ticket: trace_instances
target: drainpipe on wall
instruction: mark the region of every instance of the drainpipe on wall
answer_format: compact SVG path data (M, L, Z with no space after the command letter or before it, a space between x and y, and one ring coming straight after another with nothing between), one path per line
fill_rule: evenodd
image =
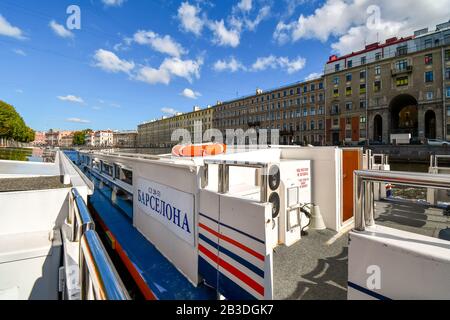
M443 127L443 140L447 141L447 124L446 105L446 101L445 80L445 57L444 46L442 46L441 49L441 53L442 73L442 97L443 117L443 121L442 119Z
M365 94L366 120L366 134L367 146L370 146L369 132L369 128L368 109L368 92L369 88L368 81L368 73L367 64L365 68L366 78L366 90Z

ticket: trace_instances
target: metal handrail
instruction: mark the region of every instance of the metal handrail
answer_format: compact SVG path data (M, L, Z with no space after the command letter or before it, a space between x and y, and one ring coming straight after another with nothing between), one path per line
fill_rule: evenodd
M69 200L69 220L71 227L71 242L79 242L79 280L81 295L81 300L87 300L91 298L99 300L126 300L130 299L127 291L105 249L101 242L95 229L95 225L91 215L83 199L75 187L70 191Z
M364 231L367 226L371 226L375 224L374 219L373 201L367 199L373 189L372 186L374 182L390 183L398 185L404 185L416 187L422 187L438 189L446 189L450 190L450 174L438 174L422 173L408 172L386 171L361 170L357 171L354 171L354 206L355 230L360 231ZM373 199L373 195L369 198Z
M98 234L93 230L87 230L83 235L80 242L80 270L81 300L87 300L90 298L97 300L129 300L130 298L127 291L105 249L99 238Z
M431 155L430 158L430 167L438 167L438 160L439 158L444 159L450 159L450 155Z
M69 206L70 213L69 215L71 226L71 241L79 241L84 233L88 230L94 230L95 226L94 222L89 212L83 199L76 188L73 188L71 191Z

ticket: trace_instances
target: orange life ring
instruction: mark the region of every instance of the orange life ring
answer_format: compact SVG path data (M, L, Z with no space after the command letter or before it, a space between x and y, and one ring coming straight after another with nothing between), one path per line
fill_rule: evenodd
M172 155L182 157L197 157L222 154L226 152L226 144L210 143L206 144L199 144L181 145L177 145L172 148Z

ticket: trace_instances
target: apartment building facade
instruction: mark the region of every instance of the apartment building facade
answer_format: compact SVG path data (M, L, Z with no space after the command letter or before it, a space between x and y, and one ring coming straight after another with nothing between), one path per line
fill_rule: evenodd
M325 95L323 77L312 80L293 84L264 92L259 88L254 95L245 97L219 104L215 108L213 126L221 131L226 140L226 130L236 130L241 129L245 131L251 128L255 129L257 133L261 129L279 129L279 141L270 141L270 134L268 143L279 144L308 144L323 145L325 140Z
M132 148L136 147L137 137L137 131L133 130L128 130L130 131L114 131L113 134L113 147L120 148Z
M391 134L400 133L410 133L414 139L423 141L428 138L449 139L448 131L450 111L449 103L450 95L450 23L443 23L430 33L427 29L417 30L413 36L399 39L395 38L387 39L384 44L375 43L366 46L364 50L340 57L331 56L326 65L324 73L327 105L326 144L355 143L365 140L387 143L391 142Z
M73 140L73 131L61 131L53 129L48 130L50 131L45 132L45 145L49 146L58 147L68 147L72 146Z
M193 142L194 136L194 129L197 124L197 132L203 133L212 128L213 114L215 108L209 107L202 109L198 107L194 107L193 111L188 113L178 113L171 117L163 117L159 120L153 120L142 124L138 126L137 141L137 147L169 147L175 145L182 137L186 138L190 137ZM185 129L184 134L173 138L176 140L172 141L172 134L178 129Z

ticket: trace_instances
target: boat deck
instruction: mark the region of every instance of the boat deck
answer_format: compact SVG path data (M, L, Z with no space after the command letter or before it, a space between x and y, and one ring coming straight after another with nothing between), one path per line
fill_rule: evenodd
M347 299L348 251L348 231L340 235L330 230L317 231L311 230L308 235L303 237L299 242L288 248L282 246L276 249L274 256L274 299L294 299L317 300L325 299L342 300ZM450 240L450 216L442 209L421 204L417 204L404 200L376 201L375 210L376 223L385 226L433 237Z
M30 191L35 190L43 190L54 189L67 188L71 187L71 184L65 186L62 182L63 180L61 176L43 176L41 177L19 178L0 178L0 192Z

